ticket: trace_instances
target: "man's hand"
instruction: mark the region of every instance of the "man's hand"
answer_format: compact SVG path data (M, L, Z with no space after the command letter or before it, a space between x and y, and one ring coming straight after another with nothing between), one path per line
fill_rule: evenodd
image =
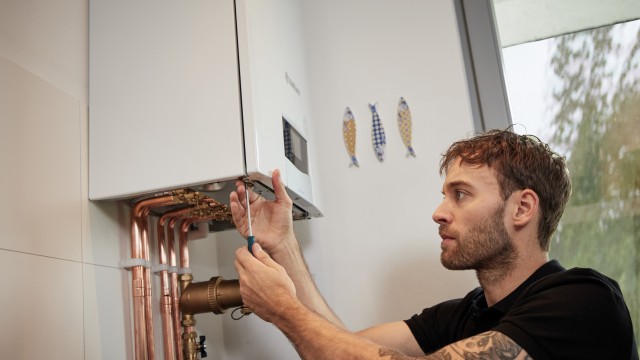
M280 172L277 168L272 175L272 180L275 197L275 201L268 201L249 190L249 197L252 225L252 230L256 240L267 252L272 252L284 242L296 242L293 232L292 217L292 202L287 193L281 179ZM230 206L233 220L238 230L242 236L248 237L248 222L246 208L246 192L245 184L238 180L236 183L236 190L230 194Z
M299 303L297 299L295 286L283 267L277 263L261 248L259 244L254 243L252 256L245 245L236 251L235 267L239 275L240 287L240 292L244 305L265 321L272 322L285 316L289 304Z

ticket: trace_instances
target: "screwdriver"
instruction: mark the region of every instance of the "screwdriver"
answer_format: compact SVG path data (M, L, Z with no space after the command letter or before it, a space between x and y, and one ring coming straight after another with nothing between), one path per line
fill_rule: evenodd
M248 244L248 248L249 252L253 255L253 253L252 248L255 241L255 239L253 235L251 221L250 205L249 194L249 182L247 178L244 179L245 185L246 203L246 207L248 222L248 228L249 234L247 238Z

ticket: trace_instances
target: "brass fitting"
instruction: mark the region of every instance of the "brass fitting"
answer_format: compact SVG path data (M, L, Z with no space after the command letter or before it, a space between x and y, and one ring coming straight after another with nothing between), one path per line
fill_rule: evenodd
M198 336L194 329L196 323L195 314L211 312L218 314L224 313L226 309L243 305L239 290L239 280L225 280L221 277L212 277L209 281L203 282L192 282L193 276L190 274L183 274L179 276L182 290L179 302L179 307L182 314L181 324L183 328L182 337L184 360L193 360L197 359L199 353L202 357L206 356L206 345L204 345L204 337L200 336L200 342L197 341Z
M182 316L181 321L181 325L185 328L191 327L195 326L196 322L195 316L193 314L189 314L183 313Z
M175 204L187 204L193 206L197 205L201 200L204 196L198 192L195 192L188 189L179 189L173 191L173 200Z
M189 273L184 273L186 274L180 274L178 279L179 279L180 284L181 292L184 292L187 287L191 284L193 279L193 275Z
M209 281L203 282L191 283L185 288L183 288L179 303L180 310L184 314L196 314L212 312L215 314L222 314L229 308L241 306L243 305L239 290L239 280L225 280L221 277L212 277Z
M200 341L197 340L198 336L195 331L191 331L183 334L182 336L183 346L183 355L185 360L196 360L199 356L203 358L207 356L206 349L205 340L205 336L200 336Z
M183 343L183 348L184 358L190 360L197 359L197 345L196 341L197 335L195 332L191 332L187 333L183 333L182 337Z

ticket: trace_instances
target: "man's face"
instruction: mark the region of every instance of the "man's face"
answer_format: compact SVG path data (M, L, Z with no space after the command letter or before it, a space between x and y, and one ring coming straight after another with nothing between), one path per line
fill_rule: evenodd
M442 239L441 246L441 262L447 268L453 270L474 269L478 270L499 268L513 259L515 252L504 222L505 203L502 199L498 182L493 170L485 166L478 167L461 164L459 158L448 169L443 188L444 199L433 215L433 220L440 224L439 232Z

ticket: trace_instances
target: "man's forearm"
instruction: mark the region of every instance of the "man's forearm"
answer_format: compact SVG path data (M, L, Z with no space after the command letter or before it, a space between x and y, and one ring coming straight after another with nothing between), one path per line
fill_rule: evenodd
M322 316L335 325L341 328L346 328L342 322L329 307L317 288L315 282L312 278L305 260L297 241L295 238L293 240L286 242L286 246L281 246L272 252L271 257L286 269L288 275L293 282L296 288L297 297L303 305Z
M273 320L273 324L281 330L293 344L302 359L309 360L332 359L374 359L381 358L381 346L357 336L327 321L323 317L308 309L299 302L283 311L283 316Z
M393 349L386 348L331 324L318 315L297 302L288 307L271 321L281 330L293 344L302 359L307 360L330 360L339 359L362 360L380 359L395 360L415 360L419 359L432 360L460 360L472 358L494 358L519 360L528 360L532 359L524 349L506 335L495 331L488 331L457 342L449 345L431 354L417 357L405 355Z

